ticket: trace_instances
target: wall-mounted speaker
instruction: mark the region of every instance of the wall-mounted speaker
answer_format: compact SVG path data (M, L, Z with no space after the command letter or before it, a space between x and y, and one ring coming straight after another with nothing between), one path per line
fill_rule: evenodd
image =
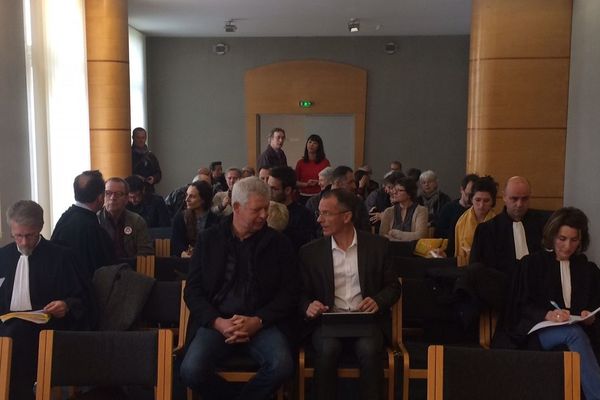
M218 43L213 46L213 52L218 55L224 55L228 52L229 48L230 47L226 44L222 43Z
M384 45L384 49L387 54L392 55L396 53L398 49L397 44L394 42L389 42Z

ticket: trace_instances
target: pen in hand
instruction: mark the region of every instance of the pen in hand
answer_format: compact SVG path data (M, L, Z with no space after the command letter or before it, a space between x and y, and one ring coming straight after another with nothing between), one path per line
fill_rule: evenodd
M556 310L562 310L559 306L555 301L551 300L550 303Z

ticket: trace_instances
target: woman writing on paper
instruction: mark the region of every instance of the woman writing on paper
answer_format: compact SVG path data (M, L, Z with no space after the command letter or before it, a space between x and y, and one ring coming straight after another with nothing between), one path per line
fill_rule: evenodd
M589 245L588 218L581 210L570 207L558 209L548 220L543 233L543 246L548 250L528 255L522 259L522 275L520 281L524 286L524 303L522 307L518 330L525 334L536 324L542 321L564 322L569 320L571 314L585 316L600 306L600 271L594 263L588 261L583 253ZM548 350L566 345L570 350L578 352L581 357L581 382L586 399L600 399L600 369L588 335L595 327L595 315L586 320L576 324L552 326L534 332L528 337L530 345L539 346L543 349Z

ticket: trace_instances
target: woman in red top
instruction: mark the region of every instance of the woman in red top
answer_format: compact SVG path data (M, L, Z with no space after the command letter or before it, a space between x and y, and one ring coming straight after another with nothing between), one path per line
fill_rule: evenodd
M318 182L318 172L331 165L325 156L323 142L320 136L313 134L308 137L305 148L303 158L298 161L296 165L297 184L300 194L300 202L305 203L308 198L320 192L320 188Z

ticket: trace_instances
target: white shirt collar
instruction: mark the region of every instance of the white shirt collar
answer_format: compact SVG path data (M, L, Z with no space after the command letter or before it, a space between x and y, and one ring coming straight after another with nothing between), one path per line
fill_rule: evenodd
M93 212L94 212L90 207L83 203L76 201L74 204L75 206L89 210Z
M357 229L353 228L353 239L350 245L347 250L344 250L339 247L333 235L331 236L332 250L346 251L354 246L358 245L357 244L357 235L356 230Z

